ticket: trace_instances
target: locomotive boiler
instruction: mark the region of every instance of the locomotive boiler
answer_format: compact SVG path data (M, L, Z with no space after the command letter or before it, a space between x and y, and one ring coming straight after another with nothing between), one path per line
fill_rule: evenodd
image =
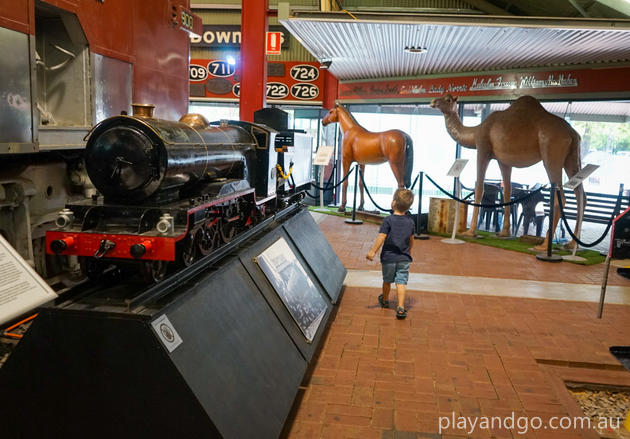
M110 266L136 266L148 281L158 281L166 274L168 265L175 261L190 266L198 257L207 255L268 215L304 197L298 187L288 185L281 176L291 169L278 169L278 150L288 149L276 144L276 131L266 126L247 122L227 121L211 124L199 115L186 115L177 122L153 118L151 106L134 106L134 114L110 117L95 126L87 137L85 162L88 175L101 196L68 205L59 214L55 229L46 233L47 251L51 254L79 257L83 273L90 277L98 277ZM303 176L300 180L311 181Z

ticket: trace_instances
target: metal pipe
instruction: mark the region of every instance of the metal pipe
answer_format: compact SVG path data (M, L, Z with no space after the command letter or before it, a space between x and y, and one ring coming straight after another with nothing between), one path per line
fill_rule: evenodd
M357 164L356 164L354 169L355 175L354 192L353 197L353 201L352 222L356 221L356 201L358 186L358 178L359 168L358 170L359 165Z
M608 278L610 268L611 258L610 253L606 258L606 266L604 274L604 278L602 283L598 311L597 318L601 319L602 317L603 309Z
M556 184L551 182L550 197L550 201L549 224L548 236L547 249L547 257L550 258L552 253L552 242L555 230L554 229L555 202L556 194Z

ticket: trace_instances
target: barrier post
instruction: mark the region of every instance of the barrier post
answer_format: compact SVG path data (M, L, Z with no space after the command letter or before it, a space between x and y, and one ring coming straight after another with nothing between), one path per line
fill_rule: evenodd
M345 222L349 224L353 224L358 225L363 223L363 221L361 220L356 219L356 202L358 186L359 169L359 165L357 163L354 168L355 176L353 202L352 219L346 219Z
M552 243L555 230L553 222L555 213L556 185L555 183L551 183L550 194L550 202L549 221L549 225L547 239L547 249L546 253L541 253L536 255L537 259L548 262L559 262L563 260L561 256L552 254ZM559 197L558 201L560 204L561 200Z
M597 318L600 319L602 318L603 308L604 304L607 285L611 261L611 256L608 254L605 262L606 266L603 279L601 288L599 304L598 309Z
M423 184L424 172L420 170L418 178L419 179L418 184L419 188L418 189L418 204L416 220L416 226L415 230L414 239L426 240L429 239L429 236L425 234L422 234L421 225L422 200L423 188Z

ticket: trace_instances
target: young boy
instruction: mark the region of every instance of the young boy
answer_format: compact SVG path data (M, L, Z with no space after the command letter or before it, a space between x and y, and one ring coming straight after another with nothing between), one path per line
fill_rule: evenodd
M403 320L407 315L404 303L410 263L412 261L411 252L414 240L412 236L414 232L415 226L413 219L406 213L414 201L414 194L408 189L397 189L394 195L392 203L393 215L384 218L377 238L373 246L366 256L371 262L379 248L383 245L381 257L383 280L382 293L378 298L381 307L385 308L389 306L388 300L392 281L396 284L398 303L396 310L396 317Z

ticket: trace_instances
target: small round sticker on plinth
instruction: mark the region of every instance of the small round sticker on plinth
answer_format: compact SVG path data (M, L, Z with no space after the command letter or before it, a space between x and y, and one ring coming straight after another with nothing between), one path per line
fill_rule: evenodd
M151 323L154 330L162 342L169 352L173 352L183 341L168 318L166 313Z

